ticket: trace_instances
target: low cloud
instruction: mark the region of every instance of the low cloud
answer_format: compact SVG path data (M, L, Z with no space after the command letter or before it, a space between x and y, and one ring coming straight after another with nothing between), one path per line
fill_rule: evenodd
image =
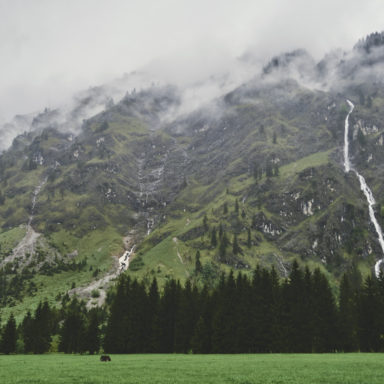
M196 1L192 3L187 1L165 0L161 2L153 0L134 1L114 0L70 0L63 2L48 0L15 0L11 2L0 0L0 48L2 67L0 74L0 123L12 120L14 115L36 113L47 107L53 109L64 105L65 111L71 108L73 96L81 90L108 83L106 95L119 99L128 91L147 87L154 83L172 83L184 89L183 102L178 113L186 113L255 76L272 57L281 53L300 48L306 49L317 62L328 52L338 47L349 51L359 38L383 27L384 3L373 0L361 7L361 1L351 0L312 2L297 0L288 1L280 0L245 0L241 2L230 0ZM9 125L7 137L13 136Z

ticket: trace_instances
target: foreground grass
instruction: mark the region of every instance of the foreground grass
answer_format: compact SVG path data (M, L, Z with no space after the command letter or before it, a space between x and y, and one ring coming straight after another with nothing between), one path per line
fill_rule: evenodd
M28 383L66 383L88 384L109 383L152 383L225 383L246 384L261 383L265 384L280 383L305 384L318 383L347 384L368 383L372 384L384 382L384 354L359 354L285 355L112 355L112 363L101 363L98 356L53 355L34 356L32 355L0 356L0 380L1 384Z

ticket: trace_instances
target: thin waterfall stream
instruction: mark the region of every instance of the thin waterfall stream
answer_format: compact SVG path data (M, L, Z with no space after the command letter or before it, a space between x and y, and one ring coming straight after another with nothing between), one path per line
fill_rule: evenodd
M345 121L344 144L344 164L345 172L347 173L352 170L355 173L359 180L361 189L366 197L368 203L370 219L374 226L377 234L379 243L381 247L383 255L384 255L384 241L382 229L375 216L374 210L374 206L376 203L373 194L371 190L367 184L364 177L354 168L352 167L349 156L349 115L353 112L354 104L350 100L346 100L350 108L349 112L346 117ZM380 266L384 260L384 256L375 263L375 275L378 277L380 273Z

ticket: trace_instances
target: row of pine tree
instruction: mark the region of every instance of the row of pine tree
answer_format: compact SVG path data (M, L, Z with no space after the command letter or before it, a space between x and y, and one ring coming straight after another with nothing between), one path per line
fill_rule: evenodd
M342 277L338 298L334 296L327 279L318 268L312 272L308 269L302 270L295 261L288 279L281 280L274 269L256 268L251 279L242 273L223 275L215 288L198 288L187 281L184 287L174 280L168 280L161 293L155 279L149 288L126 275L121 276L114 292L109 298L107 308L87 310L85 304L75 298L64 300L60 309L53 309L45 302L39 304L34 314L28 313L18 327L12 314L1 331L0 351L4 353L42 353L54 350L70 353L96 353L102 350L108 353L263 353L277 352L290 353L372 351L384 351L384 277L367 277L363 284L356 268Z

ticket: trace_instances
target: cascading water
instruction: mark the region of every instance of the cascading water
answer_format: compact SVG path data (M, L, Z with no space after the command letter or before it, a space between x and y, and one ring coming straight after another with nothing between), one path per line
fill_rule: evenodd
M349 117L352 112L354 108L354 104L351 101L347 100L347 102L350 107L349 113L347 115L345 121L344 144L344 164L345 172L347 173L352 170L355 173L359 180L361 189L363 192L367 200L369 208L369 215L372 222L378 235L378 239L384 256L384 242L383 233L381 228L375 216L373 207L376 203L373 195L371 190L367 184L363 176L355 169L351 165L349 155ZM379 276L381 263L384 261L384 258L382 258L376 262L375 267L375 272L376 276Z

